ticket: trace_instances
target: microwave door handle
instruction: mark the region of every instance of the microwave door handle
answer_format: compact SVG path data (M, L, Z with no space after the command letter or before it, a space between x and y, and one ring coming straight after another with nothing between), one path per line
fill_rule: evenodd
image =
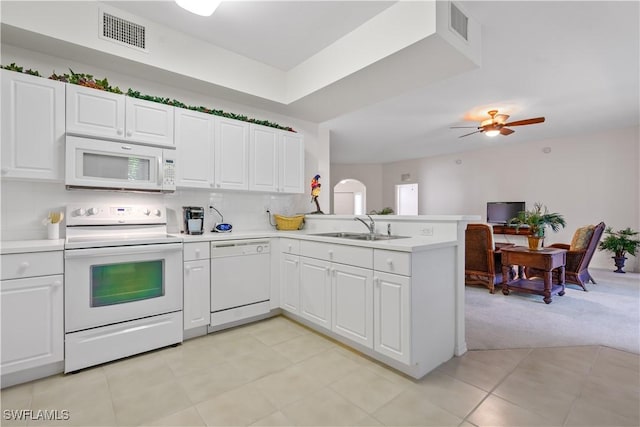
M163 160L163 156L161 155L159 156L158 157L158 180L157 184L160 189L162 188L164 177Z

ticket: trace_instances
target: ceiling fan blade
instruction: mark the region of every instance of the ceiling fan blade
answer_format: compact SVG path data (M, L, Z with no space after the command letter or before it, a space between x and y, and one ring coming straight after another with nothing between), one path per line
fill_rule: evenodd
M450 127L450 129L456 129L469 128L480 129L476 126L452 126L454 127Z
M478 130L464 135L459 136L459 138L465 137L476 133L483 132L484 130L485 129L480 129L482 130Z
M500 129L500 134L506 136L511 134L515 132L515 131L512 130L504 127Z
M539 118L534 118L517 121L512 122L508 123L505 123L504 126L513 126L528 125L532 124L541 123L545 121L545 117L537 117Z

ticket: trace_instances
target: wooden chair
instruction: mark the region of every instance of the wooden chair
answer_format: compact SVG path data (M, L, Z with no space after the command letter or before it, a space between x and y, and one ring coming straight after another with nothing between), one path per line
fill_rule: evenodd
M493 237L493 230L491 226L487 224L468 224L465 233L465 285L479 284L487 286L492 295L495 289L495 285L502 283L502 273L501 254L496 249ZM512 245L501 245L504 246L514 246Z
M600 222L599 224L578 228L574 234L571 244L556 243L546 247L566 249L567 251L565 273L565 282L580 285L584 291L588 291L584 285L590 281L594 284L597 284L588 271L589 264L596 249L605 228L605 222ZM538 276L543 272L530 268L524 269L527 277ZM554 280L556 275L554 271Z

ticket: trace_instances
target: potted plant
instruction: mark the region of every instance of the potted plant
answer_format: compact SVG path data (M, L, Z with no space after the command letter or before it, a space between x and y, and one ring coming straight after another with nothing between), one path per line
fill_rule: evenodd
M615 254L613 257L615 265L618 268L613 272L620 273L626 273L623 269L626 259L625 254L628 253L635 256L637 250L640 245L640 240L632 238L640 233L637 232L628 227L614 232L612 227L607 227L605 231L606 237L599 243L599 250L607 250Z
M545 229L548 225L554 232L558 231L560 227L564 228L566 223L562 215L558 213L550 213L547 207L540 202L536 202L531 210L520 211L517 216L513 218L509 221L509 225L515 225L516 231L523 226L528 226L530 233L528 237L529 249L534 250L540 250L542 243L545 236Z

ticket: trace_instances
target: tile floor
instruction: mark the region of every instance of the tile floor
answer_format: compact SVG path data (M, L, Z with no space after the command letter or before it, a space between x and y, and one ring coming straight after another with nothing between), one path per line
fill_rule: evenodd
M276 318L190 340L175 348L167 348L92 368L68 376L59 375L1 390L3 425L162 426L376 426L383 425L406 426L640 426L640 356L600 346L471 351L444 364L420 380L413 380L368 359L284 317ZM67 410L71 419L55 422L37 420L38 410ZM9 419L6 410L31 409L32 419L20 421Z

